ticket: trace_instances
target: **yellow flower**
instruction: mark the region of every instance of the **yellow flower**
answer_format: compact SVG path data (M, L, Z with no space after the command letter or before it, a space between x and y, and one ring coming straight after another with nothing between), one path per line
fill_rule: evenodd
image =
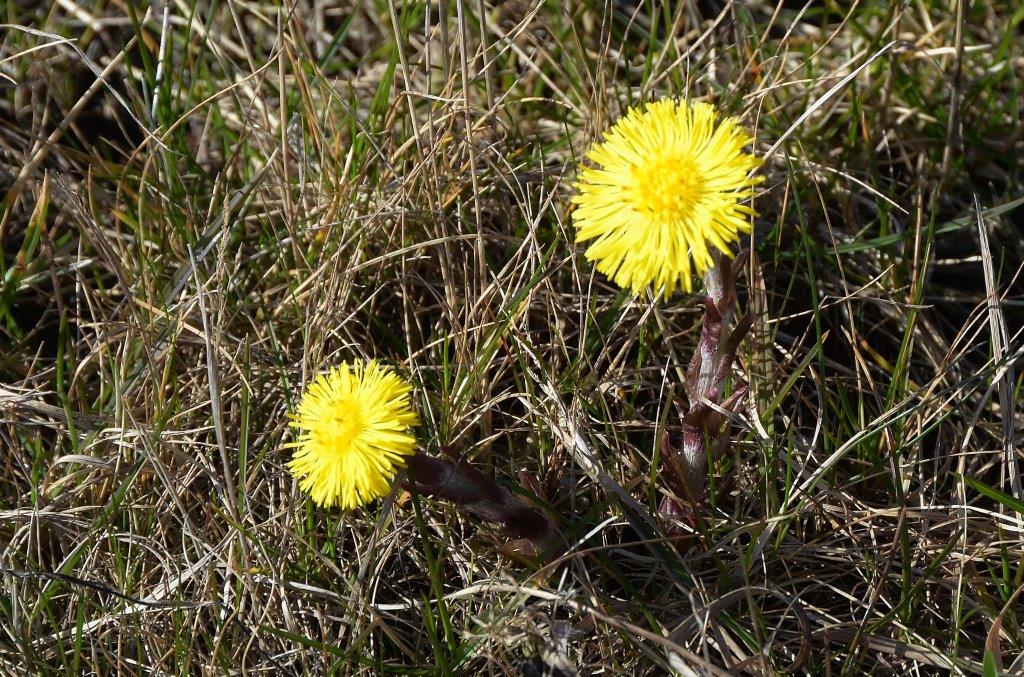
M388 368L371 361L367 363L357 361L351 366L345 363L316 378L303 395L291 425L302 430L296 441L286 446L296 449L288 466L303 490L309 492L316 503L325 506L340 505L344 508L353 508L387 494L396 471L405 465L405 458L414 452L415 439L407 430L418 423L418 418L411 408L409 395L411 386Z
M710 104L664 100L648 104L645 109L633 108L605 134L603 143L595 144L586 156L598 167L581 168L576 185L574 221L577 227L576 242L592 241L584 255L620 286L638 294L651 283L667 297L678 287L692 292L692 272L701 275L713 264L711 247L729 255L729 243L738 241L740 232L749 232L752 208L738 203L753 196L753 187L763 179L749 175L761 162L742 149L752 141L735 118L728 117L716 122L717 113Z

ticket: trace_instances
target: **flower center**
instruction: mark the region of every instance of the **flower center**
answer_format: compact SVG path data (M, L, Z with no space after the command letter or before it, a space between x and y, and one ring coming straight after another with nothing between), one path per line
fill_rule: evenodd
M353 401L349 399L335 399L324 421L323 434L323 441L331 448L342 450L347 448L357 436L361 435L366 427L365 421L360 407Z
M673 156L661 156L640 167L633 167L633 174L635 181L631 202L635 210L660 221L673 221L684 220L690 216L703 191L703 181L695 164L690 159Z

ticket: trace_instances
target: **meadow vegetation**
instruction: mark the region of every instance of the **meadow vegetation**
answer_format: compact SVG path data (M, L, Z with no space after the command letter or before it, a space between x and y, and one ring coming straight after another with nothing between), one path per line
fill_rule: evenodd
M248 1L5 0L0 42L0 674L430 674L1017 673L1024 671L1024 491L1021 480L1024 295L1024 9L1012 2L954 0L775 2L632 0ZM703 100L742 120L764 162L736 305L755 314L730 379L751 389L731 428L731 445L710 469L709 505L685 538L656 511L667 488L659 472L662 437L677 433L687 401L681 384L700 329L700 294L633 295L594 270L573 238L571 188L586 149L629 107L666 96ZM354 357L386 361L411 383L423 451L460 456L551 517L569 548L550 562L510 557L500 531L445 502L400 491L354 511L316 507L288 472L289 413L314 375Z

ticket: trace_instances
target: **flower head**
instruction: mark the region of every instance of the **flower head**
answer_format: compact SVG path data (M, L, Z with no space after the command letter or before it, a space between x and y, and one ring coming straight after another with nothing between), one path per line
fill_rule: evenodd
M316 503L325 506L339 504L344 508L353 508L386 494L397 470L405 465L405 457L412 455L415 439L407 430L418 423L418 417L411 409L409 396L411 386L388 368L371 361L365 363L357 361L352 365L345 363L316 378L303 395L291 425L302 431L296 441L288 445L296 450L288 466L302 489L310 493Z
M633 108L604 135L604 141L595 145L586 156L597 166L580 169L576 187L574 221L577 227L576 242L591 241L584 255L620 286L639 294L649 283L668 296L678 287L692 291L692 273L703 274L713 263L711 248L729 254L729 242L738 241L740 232L749 232L750 207L738 203L753 195L753 187L763 178L749 175L761 162L742 149L753 140L732 117L718 121L715 109L710 104L664 100L648 104L645 109Z

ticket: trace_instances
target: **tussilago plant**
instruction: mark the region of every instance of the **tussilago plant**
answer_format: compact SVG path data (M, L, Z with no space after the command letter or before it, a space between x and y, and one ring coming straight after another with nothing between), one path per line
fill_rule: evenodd
M374 361L357 362L352 365L345 363L316 377L303 396L291 425L302 430L297 440L289 445L295 449L294 456L288 465L301 487L321 506L339 505L343 508L353 508L387 494L396 472L405 465L406 458L414 453L415 439L408 430L418 424L418 417L411 407L409 396L412 387L392 371Z
M761 162L743 150L752 140L733 117L717 121L715 109L710 104L664 100L649 104L645 109L633 108L605 134L604 142L595 145L585 156L598 166L583 168L578 177L574 217L578 242L590 242L584 256L620 286L639 295L648 285L667 298L677 287L691 292L693 274L702 275L715 266L716 251L731 256L729 246L750 229L751 208L740 202L753 196L753 187L763 179L750 174Z
M638 295L650 287L656 296L669 297L677 288L692 292L694 274L703 276L707 292L701 338L687 371L685 386L690 406L682 422L682 444L677 448L664 439L662 460L665 478L674 495L662 500L661 511L693 521L693 506L704 498L709 450L713 455L726 443L725 424L747 390L741 386L723 401L725 383L739 344L752 324L749 314L732 326L735 297L735 272L730 245L739 241L740 234L749 232L753 209L742 202L751 198L763 177L752 174L761 161L743 149L753 141L734 117L721 118L710 104L662 100L628 111L585 156L594 165L581 168L576 186L574 219L577 243L589 243L584 255L619 286Z
M416 440L411 431L420 422L409 401L413 386L390 369L373 361L344 363L315 378L303 395L291 424L301 431L296 441L286 445L295 451L288 466L300 485L319 506L353 509L390 493L396 475L405 468L407 490L444 498L481 519L501 525L509 539L504 550L510 554L539 555L558 542L556 531L542 511L527 505L487 475L462 460L437 458L415 452Z

